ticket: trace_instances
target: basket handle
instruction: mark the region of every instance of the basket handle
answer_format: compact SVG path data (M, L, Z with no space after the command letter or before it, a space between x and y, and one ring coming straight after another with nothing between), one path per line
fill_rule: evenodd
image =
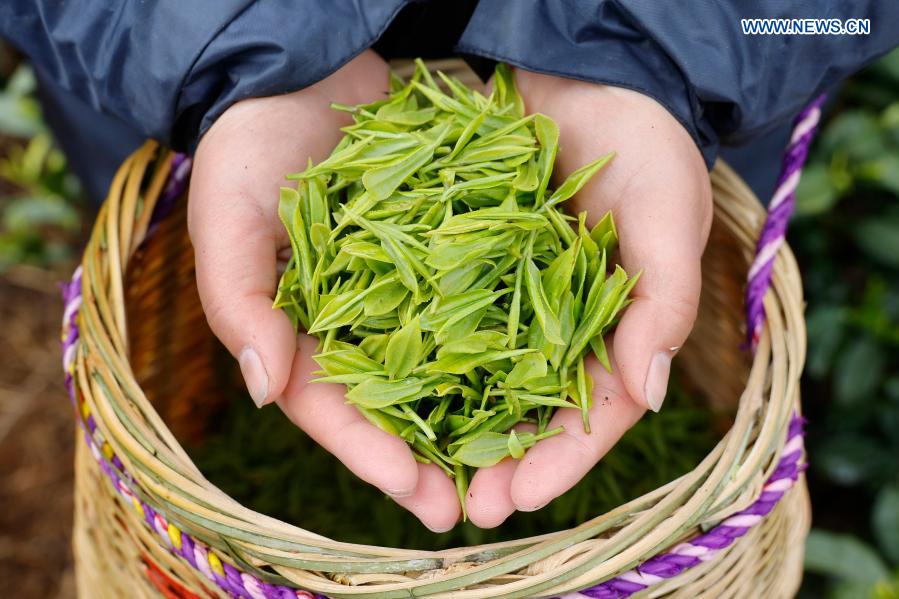
M810 103L795 119L791 138L782 158L781 170L776 187L769 204L766 218L761 230L753 262L748 273L745 303L746 309L748 343L752 351L756 350L765 320L764 297L771 285L773 266L779 250L784 243L787 226L795 207L795 194L806 159L821 116L821 107L826 97L822 94Z

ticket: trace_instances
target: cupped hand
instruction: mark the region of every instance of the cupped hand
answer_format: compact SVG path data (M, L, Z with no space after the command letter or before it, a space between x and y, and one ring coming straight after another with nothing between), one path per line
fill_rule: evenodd
M620 235L620 260L629 274L643 272L633 292L634 302L626 309L609 345L613 373L606 372L591 355L586 365L594 380L593 404L589 417L592 433L586 434L578 410L558 410L548 427L564 426L565 432L539 442L518 461L509 459L474 474L466 501L467 513L473 523L482 527L497 526L516 510L534 512L575 485L649 408L658 412L665 397L672 358L687 337L696 318L701 282L700 259L708 237L712 214L711 187L705 163L687 131L664 107L650 97L626 89L548 76L517 70L516 81L528 112L541 112L554 119L560 127L560 150L554 172L559 179L581 166L611 151L617 156L567 206L573 212L588 211L588 222L593 222L611 209Z
M290 94L241 101L224 112L203 137L196 152L188 203L188 226L196 254L197 286L211 329L238 361L252 399L260 406L276 401L287 416L359 477L386 492L434 531L448 530L458 519L460 510L453 483L435 466L416 463L406 442L373 426L352 406L345 403L343 385L312 383L316 341L305 334L296 334L285 312L271 308L278 281L277 260L289 253L290 243L277 214L279 191L286 174L303 170L309 158L317 162L326 157L343 135L338 129L351 123L347 114L329 109L330 103L355 104L375 101L388 91L388 66L370 50L315 85Z

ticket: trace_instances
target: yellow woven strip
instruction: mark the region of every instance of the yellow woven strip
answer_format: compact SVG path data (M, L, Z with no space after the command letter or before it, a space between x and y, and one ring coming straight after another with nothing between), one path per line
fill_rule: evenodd
M181 533L179 529L173 524L169 523L167 531L172 544L177 550L181 550L182 544Z
M210 551L208 553L208 561L211 568L215 573L221 575L219 576L225 577L224 569L220 560L218 556L214 552Z

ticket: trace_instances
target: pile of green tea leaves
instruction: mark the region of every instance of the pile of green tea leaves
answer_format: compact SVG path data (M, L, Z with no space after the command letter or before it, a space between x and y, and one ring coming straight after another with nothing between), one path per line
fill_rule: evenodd
M326 160L290 177L298 186L282 190L279 212L290 236L293 256L281 280L275 304L287 311L296 326L320 338L320 380L347 385L346 399L377 426L406 440L419 460L437 465L454 478L463 497L472 468L492 466L507 457L520 458L528 447L562 429L546 430L556 408L579 408L586 428L592 386L584 367L584 355L591 350L609 367L603 336L614 325L635 281L619 265L611 269L607 259L618 239L610 213L588 229L585 212L572 218L559 210L612 156L606 155L574 172L553 192L549 187L560 134L554 121L540 114L527 115L507 65L496 69L493 92L489 98L438 72L449 93L445 93L420 61L409 83L393 78L389 96L372 104L335 107L350 112L356 123L343 129L345 136ZM536 425L536 432L515 433L511 428L522 421Z
M205 437L184 446L204 476L234 499L256 511L339 541L374 545L432 550L510 540L571 528L657 488L695 468L731 425L731 415L713 413L674 371L663 411L657 414L648 414L620 439L614 449L571 490L535 513L516 513L497 529L480 529L469 522L461 523L447 533L433 534L419 520L375 488L361 481L287 419L275 406L258 411L244 391L239 373L234 367L233 396L224 400L214 419L205 424ZM233 368L233 360L223 350L222 368Z

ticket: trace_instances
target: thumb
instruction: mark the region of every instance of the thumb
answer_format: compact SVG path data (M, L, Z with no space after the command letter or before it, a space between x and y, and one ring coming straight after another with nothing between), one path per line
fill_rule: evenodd
M660 410L666 395L672 359L688 337L696 317L698 291L694 297L684 297L676 299L651 296L636 297L634 303L627 308L616 330L614 346L622 379L629 395L638 404L656 412Z
M653 225L643 227L639 236L622 234L621 258L628 272L635 273L642 269L642 274L634 289L634 301L624 312L615 332L614 349L623 382L629 396L639 405L658 412L665 398L672 359L686 340L696 319L701 287L701 256L708 229L693 223L680 227L660 224L678 221L652 218Z
M196 255L196 270L198 291L209 325L213 332L238 361L249 392L259 408L280 396L287 384L298 338L286 313L272 308L277 281L276 263L278 246L275 229L248 197L217 188L216 178L208 177L200 170L195 172L191 185L189 205L189 228Z

